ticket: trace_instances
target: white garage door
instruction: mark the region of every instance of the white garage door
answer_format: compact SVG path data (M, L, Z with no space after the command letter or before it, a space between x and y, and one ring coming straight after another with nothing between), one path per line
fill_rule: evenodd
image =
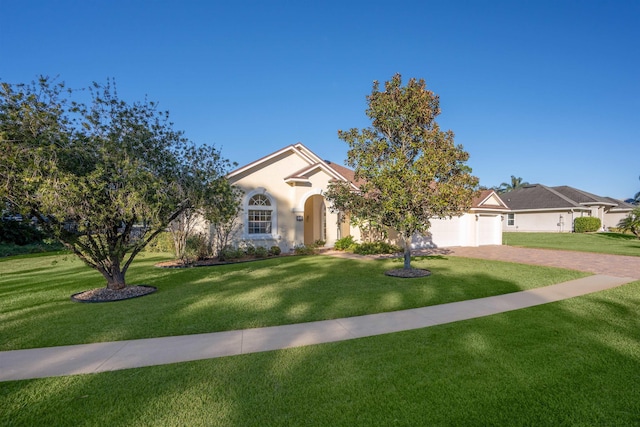
M478 237L477 242L479 246L484 245L500 245L502 238L500 216L484 216L480 215L478 222L477 235Z
M461 232L462 226L461 218L457 217L454 217L450 219L435 219L431 220L431 226L430 231L432 234L432 238L433 244L437 247L446 247L463 245Z

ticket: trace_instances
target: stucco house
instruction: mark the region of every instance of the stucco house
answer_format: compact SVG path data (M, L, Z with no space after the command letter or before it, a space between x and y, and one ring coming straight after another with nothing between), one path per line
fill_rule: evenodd
M550 232L572 232L574 219L583 216L590 216L600 218L604 231L609 227L615 227L621 219L627 216L634 206L620 200L595 195L569 186L548 187L541 184L533 184L507 192L501 195L504 201L510 209L503 224L503 231Z
M281 149L231 172L227 176L231 184L243 189L241 228L234 237L234 242L238 244L243 241L257 246L270 247L277 244L283 251L288 251L299 245L307 245L319 240L325 241L327 247L332 247L337 239L350 235L360 241L360 230L342 218L341 214L332 212L323 195L331 181L338 180L349 182L356 189L353 171L329 161L323 160L302 144L298 143ZM502 218L508 207L493 190L486 190L475 199L471 211L454 219L436 219L432 221L431 232L429 236L414 236L413 247L472 246L502 244Z

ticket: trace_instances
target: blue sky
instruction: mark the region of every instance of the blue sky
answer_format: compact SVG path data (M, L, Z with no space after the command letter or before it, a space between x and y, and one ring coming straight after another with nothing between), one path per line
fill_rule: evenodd
M363 111L374 80L385 81L398 71L406 81L411 77L423 78L441 100L440 127L455 131L456 139L471 155L469 164L484 186L497 185L514 175L534 184L569 185L601 195L627 199L640 189L640 1L492 1L242 1L0 0L0 80L13 83L27 82L39 75L57 76L73 88L115 77L120 98L133 102L148 97L170 112L173 121L192 141L220 146L224 156L242 165L290 144L301 142L322 157L342 164L348 147L337 138L337 130L370 125Z

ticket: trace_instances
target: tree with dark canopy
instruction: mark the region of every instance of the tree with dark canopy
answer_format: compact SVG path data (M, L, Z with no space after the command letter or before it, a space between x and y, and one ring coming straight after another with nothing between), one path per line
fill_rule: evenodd
M91 101L87 104L72 99L79 92L66 89L65 84L44 77L30 84L0 83L0 198L14 210L37 219L39 226L60 241L86 264L102 273L110 290L125 289L125 274L138 253L173 220L187 209L201 208L195 203L205 203L228 186L224 176L230 165L216 148L207 145L195 146L174 129L167 112L159 112L155 103L146 101L129 104L119 99L113 83L102 85L95 84L81 94L89 93ZM190 194L202 194L199 200L190 199Z

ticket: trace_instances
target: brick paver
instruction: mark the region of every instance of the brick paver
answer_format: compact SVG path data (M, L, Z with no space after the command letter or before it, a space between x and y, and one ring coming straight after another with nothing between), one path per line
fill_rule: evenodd
M504 261L564 268L590 272L596 274L602 274L619 277L628 277L640 279L640 257L611 255L583 252L525 248L501 245L501 246L461 247L450 248L445 251L448 255Z

